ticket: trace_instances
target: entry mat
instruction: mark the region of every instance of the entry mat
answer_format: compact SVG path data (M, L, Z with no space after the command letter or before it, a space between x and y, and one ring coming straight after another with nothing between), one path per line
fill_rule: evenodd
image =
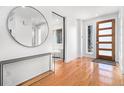
M116 62L114 61L107 60L101 59L93 59L92 62L104 64L115 66L116 66Z

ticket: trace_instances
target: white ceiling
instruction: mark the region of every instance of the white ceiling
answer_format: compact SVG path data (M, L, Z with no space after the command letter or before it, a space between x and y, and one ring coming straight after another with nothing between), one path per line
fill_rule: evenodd
M79 19L85 19L83 20L88 19L104 15L117 12L119 11L120 7L116 6L47 6L45 7L51 9L51 11L53 11L57 13L66 17L69 17Z

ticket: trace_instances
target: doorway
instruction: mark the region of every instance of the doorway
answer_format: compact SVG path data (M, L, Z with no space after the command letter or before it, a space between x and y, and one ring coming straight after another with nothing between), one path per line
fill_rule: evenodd
M65 58L65 17L62 16L54 12L52 12L53 26L53 31L52 29L53 33L53 42L54 40L53 45L53 50L56 51L53 56L53 57L55 61L59 61L59 60L64 62Z
M109 19L111 20L106 20L100 21L96 23L96 57L99 59L104 59L108 60L115 61L115 19Z

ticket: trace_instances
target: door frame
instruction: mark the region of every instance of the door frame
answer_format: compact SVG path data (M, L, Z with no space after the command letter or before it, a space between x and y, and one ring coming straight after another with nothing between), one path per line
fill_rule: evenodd
M52 11L52 13L62 18L63 18L63 63L65 60L65 17L57 13Z
M106 59L110 60L115 61L115 19L107 19L109 20L105 20L96 22L96 58ZM98 40L99 34L99 30L104 30L106 29L112 29L112 35L108 35L108 36L112 36L112 42L99 42ZM104 44L108 44L106 43L111 44L112 44L112 49L101 49L104 50L111 50L112 52L112 57L106 56L101 55L103 56L99 56L99 50L100 50L98 46L99 43ZM112 27L105 28L101 28L99 29L99 24L103 23L107 23L108 22L112 22ZM105 36L107 36L106 34Z

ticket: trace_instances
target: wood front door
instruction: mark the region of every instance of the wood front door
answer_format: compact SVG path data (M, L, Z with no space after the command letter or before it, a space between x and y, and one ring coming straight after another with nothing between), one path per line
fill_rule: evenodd
M109 19L111 20L106 20L97 22L96 25L97 25L96 30L97 28L96 35L96 57L101 59L112 60L114 61L115 59L115 19Z

